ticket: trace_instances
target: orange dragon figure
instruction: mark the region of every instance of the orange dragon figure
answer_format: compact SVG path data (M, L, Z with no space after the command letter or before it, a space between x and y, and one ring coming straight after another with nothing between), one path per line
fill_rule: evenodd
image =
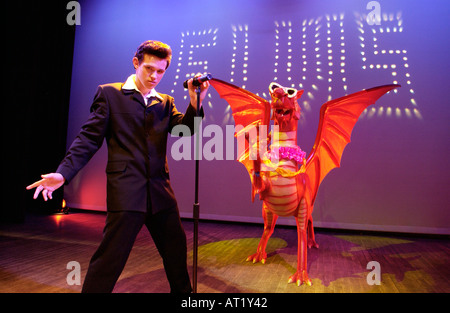
M266 245L273 232L278 216L294 216L296 220L298 239L297 272L289 277L289 283L312 285L307 273L307 247L318 247L314 237L312 214L314 203L320 184L329 171L339 166L343 150L350 141L351 133L361 113L383 95L400 85L387 85L364 90L326 103L321 107L318 131L314 145L310 154L306 160L305 153L297 146L297 126L300 115L300 108L297 102L304 91L291 88L286 88L276 83L271 83L269 87L271 102L241 88L217 79L212 79L211 84L219 94L230 105L236 126L244 126L234 135L238 138L245 138L246 145L238 157L238 161L244 164L249 173L252 184L252 202L258 192L263 203L262 212L264 223L264 230L256 252L248 257L247 261L266 263ZM274 123L274 131L270 135L268 127L271 119L271 110ZM257 132L256 141L248 135L253 131ZM265 153L254 153L265 149Z

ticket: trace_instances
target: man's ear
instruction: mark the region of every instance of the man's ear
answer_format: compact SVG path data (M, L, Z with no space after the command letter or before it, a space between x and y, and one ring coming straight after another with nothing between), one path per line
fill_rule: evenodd
M137 57L133 57L132 61L133 63L134 68L137 69L139 66L139 61Z

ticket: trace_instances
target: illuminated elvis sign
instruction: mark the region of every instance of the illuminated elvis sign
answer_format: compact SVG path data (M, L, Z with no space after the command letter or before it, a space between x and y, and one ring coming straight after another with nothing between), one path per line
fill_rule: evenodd
M262 76L267 77L267 82L283 80L283 85L305 90L305 96L300 104L305 113L311 110L312 101L320 95L326 95L325 101L351 93L348 86L358 89L357 84L362 81L375 81L371 85L392 83L403 85L402 91L394 90L389 106L379 106L370 108L363 116L392 116L422 119L414 96L415 92L413 86L407 50L401 40L404 29L402 13L382 13L378 23L367 23L367 16L358 13L348 14L327 14L314 18L292 21L274 21L272 31L266 36L273 36L271 40L264 41L265 45L258 47L258 39L252 40L251 25L231 25L231 34L218 28L212 28L199 31L186 31L181 33L181 43L173 62L177 68L173 83L172 94L178 93L183 81L199 72L208 72L213 68L210 63L219 61L221 70L228 67L226 74L221 74L221 78L245 89L252 80L261 80ZM225 125L232 117L227 111L226 117L221 121L214 121ZM266 88L255 94L265 98L269 97ZM268 56L256 61L265 53ZM212 107L214 100L207 104ZM266 46L269 41L273 46ZM259 84L257 88L266 87Z

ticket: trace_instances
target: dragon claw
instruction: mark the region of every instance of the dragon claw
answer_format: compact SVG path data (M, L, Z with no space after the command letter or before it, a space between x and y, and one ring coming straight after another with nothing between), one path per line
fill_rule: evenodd
M315 240L308 239L308 248L312 248L313 247L317 249L319 248L319 244L316 243Z
M303 283L309 286L313 285L312 284L311 280L308 277L308 275L306 271L298 271L293 275L289 277L288 283L293 283L295 282L297 286L299 286L303 284Z
M261 253L259 252L249 256L246 260L247 261L252 261L253 264L260 262L265 265L267 257L266 253Z

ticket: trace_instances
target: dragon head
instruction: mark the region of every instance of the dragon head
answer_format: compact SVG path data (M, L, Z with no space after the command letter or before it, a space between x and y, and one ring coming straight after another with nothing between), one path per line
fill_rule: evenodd
M293 88L287 88L273 82L269 86L269 90L271 97L272 118L275 122L280 127L280 131L290 131L296 129L297 122L300 118L300 108L297 101L301 96L303 94L303 90L298 91Z

